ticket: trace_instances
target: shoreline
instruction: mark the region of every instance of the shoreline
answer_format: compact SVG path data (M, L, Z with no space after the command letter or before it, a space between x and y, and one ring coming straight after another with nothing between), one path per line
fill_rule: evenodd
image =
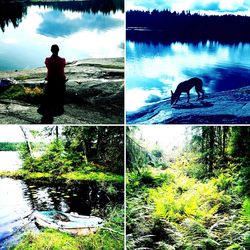
M79 171L75 171L66 173L59 175L54 175L50 173L40 172L31 172L20 169L21 170L13 171L0 171L0 178L10 178L23 180L27 181L42 182L49 182L53 181L53 183L77 182L101 183L121 184L124 182L124 177L121 175L116 174L107 172L108 173L100 172L95 172L83 173Z
M177 105L173 106L170 105L170 98L165 99L157 103L145 106L134 112L127 112L127 123L130 124L226 124L230 123L235 124L246 124L250 123L250 86L210 94L206 94L204 100L194 101L195 96L191 96L190 103L186 103L186 97L184 93Z

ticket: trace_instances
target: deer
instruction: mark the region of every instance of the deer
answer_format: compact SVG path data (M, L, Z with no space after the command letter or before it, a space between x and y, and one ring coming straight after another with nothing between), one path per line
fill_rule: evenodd
M190 94L189 92L194 86L196 91L198 95L197 101L198 100L200 99L200 93L202 93L202 99L204 99L204 95L205 91L202 88L203 83L201 79L196 77L187 80L180 83L179 83L174 93L173 92L171 89L171 105L176 104L178 104L177 103L182 92L186 92L187 94L187 103L189 103L190 98Z

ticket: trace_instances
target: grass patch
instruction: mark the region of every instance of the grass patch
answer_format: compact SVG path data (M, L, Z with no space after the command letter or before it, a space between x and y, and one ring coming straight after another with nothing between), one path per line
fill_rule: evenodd
M123 207L116 207L107 209L108 217L103 227L98 230L95 234L91 234L86 236L75 236L52 229L43 229L40 233L28 232L25 234L22 240L16 247L12 247L11 249L19 250L23 249L30 250L38 250L42 249L51 250L77 250L86 249L90 250L101 249L106 250L115 249L120 250L124 249L124 237L123 233L124 223L124 211Z
M0 98L5 99L23 99L25 96L25 94L23 86L19 85L13 85L11 86L3 92L0 94Z
M43 94L44 93L43 88L39 87L38 86L33 88L29 87L24 87L20 85L13 85L11 86L1 93L0 92L0 97L1 99L20 100L32 103L40 103L41 99L41 97Z
M89 181L106 182L112 182L123 183L124 179L124 177L120 175L113 174L113 173L95 172L84 173L76 171L72 172L71 172L64 174L62 174L61 177L62 178L69 180L85 181Z
M87 181L104 182L123 183L124 179L124 177L120 175L117 175L112 173L94 172L84 173L77 171L71 172L64 174L58 175L54 175L50 173L34 172L30 172L26 170L18 170L13 172L5 171L0 172L0 177L9 177L19 179L31 180L34 179L49 179L59 180L80 181Z

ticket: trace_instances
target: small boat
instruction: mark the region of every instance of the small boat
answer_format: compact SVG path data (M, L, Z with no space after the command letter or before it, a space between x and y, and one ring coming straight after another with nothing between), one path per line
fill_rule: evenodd
M60 211L52 210L50 211L35 211L34 214L36 221L36 223L42 227L46 227L60 230L61 231L77 235L85 235L93 233L101 226L103 221L101 218L93 216L87 216L79 215L76 213L65 213Z

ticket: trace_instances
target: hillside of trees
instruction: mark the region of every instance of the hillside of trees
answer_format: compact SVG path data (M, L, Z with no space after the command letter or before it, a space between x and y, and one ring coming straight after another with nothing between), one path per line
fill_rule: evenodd
M87 171L94 170L104 172L109 172L121 175L123 175L124 170L123 166L124 162L123 150L124 146L124 132L122 127L113 127L103 126L99 127L95 126L86 127L82 126L63 126L61 132L58 126L53 126L51 127L45 127L43 131L41 132L32 131L25 127L21 127L26 141L20 149L20 154L23 161L23 169L32 172L46 172L56 174L60 174L75 171ZM34 152L38 150L36 148L39 144L32 144L30 134L31 133L38 139L45 136L49 137L54 136L52 141L48 143L40 156L36 157Z
M250 42L250 17L237 15L201 15L197 13L192 14L188 11L183 11L180 13L167 10L160 11L156 10L151 11L145 11L131 10L126 13L127 40L144 42L151 41L167 43L178 41L185 42L214 41L218 41L222 43L229 43Z
M127 191L127 249L172 249L203 250L216 249L220 250L243 249L250 249L250 171L249 167L250 159L250 127L205 126L197 127L187 127L186 132L187 136L184 149L171 158L164 148L148 149L142 139L136 139L134 135L138 129L130 126L127 133L129 142L127 149L128 178Z

